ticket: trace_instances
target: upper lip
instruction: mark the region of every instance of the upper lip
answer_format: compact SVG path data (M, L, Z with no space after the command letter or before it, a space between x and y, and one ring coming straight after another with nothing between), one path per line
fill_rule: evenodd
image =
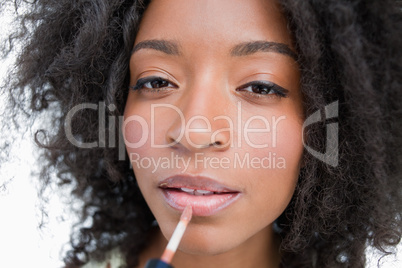
M163 179L160 183L159 181L158 187L163 189L170 188L185 188L197 190L204 190L213 192L228 193L235 193L239 192L238 190L231 188L216 181L210 178L202 176L177 175L176 175Z

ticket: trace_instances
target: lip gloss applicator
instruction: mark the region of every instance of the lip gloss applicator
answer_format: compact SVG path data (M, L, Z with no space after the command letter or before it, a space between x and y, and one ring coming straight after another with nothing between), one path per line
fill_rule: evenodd
M187 205L184 210L180 218L180 220L174 231L170 240L165 250L160 259L151 259L146 263L145 268L175 268L170 265L176 251L184 233L189 222L190 222L192 215L192 209L191 205Z

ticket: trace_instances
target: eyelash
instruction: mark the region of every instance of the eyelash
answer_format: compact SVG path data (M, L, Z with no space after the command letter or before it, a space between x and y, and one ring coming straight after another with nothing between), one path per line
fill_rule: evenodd
M253 81L248 83L247 83L236 89L236 91L243 91L247 92L247 94L253 95L259 98L266 96L267 97L274 95L281 98L284 97L284 98L288 97L288 95L289 91L281 87L276 84L269 81ZM255 92L258 90L263 90L261 89L266 89L259 93ZM251 91L245 89L249 87L251 87Z
M131 89L136 90L146 90L150 92L159 92L167 89L169 85L172 85L173 87L177 87L176 85L168 80L161 77L155 76L152 76L148 77L142 78L137 81L136 85L132 86L130 86ZM151 84L156 82L161 83L168 84L167 86L163 86L155 88L151 87L154 86ZM145 87L148 82L150 87Z
M236 89L236 91L242 91L259 98L266 96L270 96L274 95L281 98L288 96L288 90L285 89L271 82L267 81L254 81L247 83ZM149 92L158 92L167 90L167 88L172 87L176 87L178 86L168 80L161 77L155 76L151 76L149 77L142 78L137 81L136 85L130 86L130 90L131 89L136 91L145 90ZM164 86L162 86L155 88L153 87L152 83L156 83L155 82L159 83L163 83ZM251 86L251 91L245 89ZM260 93L255 91L261 90ZM148 84L149 83L148 87L144 87ZM272 91L274 93L269 93Z

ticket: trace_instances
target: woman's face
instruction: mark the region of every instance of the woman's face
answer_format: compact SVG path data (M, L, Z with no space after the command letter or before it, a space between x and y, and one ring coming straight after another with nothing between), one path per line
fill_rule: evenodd
M125 123L123 127L127 149L139 186L165 237L169 239L178 221L181 213L187 203L193 206L193 218L180 245L180 249L186 252L202 254L217 254L237 248L262 234L270 233L275 220L284 210L292 197L298 177L302 152L302 125L303 113L299 82L299 72L293 51L292 41L285 20L274 1L258 0L153 0L145 13L141 22L130 63L131 86L125 109Z

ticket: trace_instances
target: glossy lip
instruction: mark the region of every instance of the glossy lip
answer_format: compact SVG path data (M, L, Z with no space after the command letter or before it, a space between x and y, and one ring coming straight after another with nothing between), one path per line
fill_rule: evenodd
M163 193L164 198L168 205L176 210L183 211L186 205L189 204L192 206L194 216L210 216L215 214L228 206L241 197L241 192L237 189L229 187L207 177L200 176L176 175L168 178L159 182L158 187ZM208 195L194 195L181 191L180 188L185 188L197 190L204 190L214 192L214 194Z

